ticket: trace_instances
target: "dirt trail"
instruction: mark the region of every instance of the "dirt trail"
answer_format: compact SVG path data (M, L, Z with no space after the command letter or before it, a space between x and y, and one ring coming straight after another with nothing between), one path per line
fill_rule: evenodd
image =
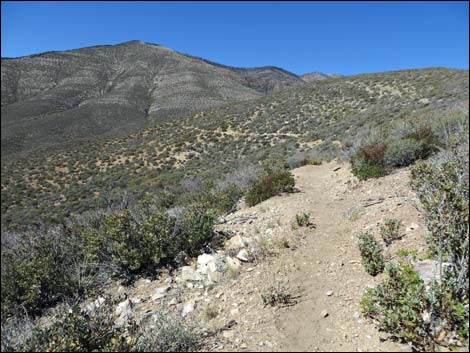
M267 234L273 239L271 246L276 255L260 261L254 266L247 264L237 280L218 287L216 295L221 309L220 323L234 318L238 324L218 337L213 350L286 351L408 351L408 346L388 341L381 340L387 336L377 331L373 325L361 317L359 307L360 299L365 289L378 283L382 277L370 277L363 269L357 247L357 236L363 229L371 229L378 236L378 228L385 218L397 218L402 220L404 238L388 249L385 255L389 257L399 248L415 248L420 252L424 251L422 235L425 230L421 215L414 206L416 200L408 185L408 170L403 169L383 178L360 183L352 177L348 165L333 162L317 166L306 166L293 171L300 193L274 197L256 206L238 211L234 216L257 215L256 219L250 224L228 224L224 227L238 232L247 238ZM274 279L288 282L290 290L299 297L295 305L282 308L263 307L260 298L261 294ZM294 215L307 211L312 215L316 228L293 229Z

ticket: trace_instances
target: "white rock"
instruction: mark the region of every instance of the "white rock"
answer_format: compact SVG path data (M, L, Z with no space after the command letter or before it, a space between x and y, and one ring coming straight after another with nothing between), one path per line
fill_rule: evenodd
M320 314L322 318L326 318L329 314L327 310L323 310Z
M202 281L203 278L202 278L201 274L195 271L192 267L188 266L183 266L182 268L181 279L184 281Z
M169 306L173 306L178 304L178 302L176 298L173 298L173 300L172 298L168 304Z
M91 312L92 311L99 307L105 302L105 298L101 297L98 297L98 298L86 307L87 311Z
M419 225L415 223L411 223L406 229L405 232L408 233L419 228Z
M222 273L218 271L213 271L215 272L209 272L208 275L207 273L209 282L213 282L217 283L221 281L223 276L222 277Z
M333 291L331 290L330 290L326 292L326 296L332 296L333 295Z
M233 338L234 334L234 332L232 331L224 331L223 333L223 337L227 339L229 339Z
M249 261L249 255L247 251L248 250L243 249L237 254L237 258L242 261L247 262Z
M144 301L142 298L133 298L131 299L130 300L130 305L131 307L141 303Z
M171 288L171 286L162 286L164 287L160 287L156 289L156 293L160 294L167 293Z
M415 263L415 267L419 274L425 285L429 284L434 280L440 283L440 269L439 262L435 260L425 260ZM447 267L452 265L450 263L444 262L442 263L443 271Z
M242 248L246 246L246 242L243 237L242 237L239 235L235 235L235 236L231 238L227 241L225 246L227 249L234 250Z
M431 322L431 314L427 311L426 311L422 314L422 318L424 322L424 323L428 323Z
M197 263L200 265L206 265L212 262L216 262L216 258L213 256L209 254L203 254L199 256L198 255Z
M182 310L181 314L184 318L185 317L190 313L194 311L194 305L191 301L190 303L185 304Z
M102 297L98 297L96 301L95 299L95 305L98 307L106 301L106 299Z
M129 313L130 311L130 301L127 299L123 301L116 306L115 312L117 316L121 316Z
M217 270L217 266L215 261L213 262L209 262L208 264L200 265L196 271L202 274L207 274L211 272L216 272Z
M226 262L228 266L234 269L239 269L241 267L241 263L240 262L237 258L232 258L234 257L227 256L226 258Z
M153 295L152 294L151 299L155 301L156 300L158 300L167 296L166 295L165 293L157 293Z

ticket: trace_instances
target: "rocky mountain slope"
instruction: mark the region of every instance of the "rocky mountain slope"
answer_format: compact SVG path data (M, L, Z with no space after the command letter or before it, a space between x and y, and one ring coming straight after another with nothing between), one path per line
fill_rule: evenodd
M427 124L439 117L460 114L468 115L468 71L435 68L363 75L315 82L301 86L291 87L258 99L208 109L176 120L163 122L154 127L116 139L82 139L44 152L39 149L26 157L2 161L2 220L3 224L33 222L53 216L60 218L67 214L94 208L100 201L100 195L116 190L139 191L157 190L170 184L175 185L185 179L208 181L224 177L241 168L268 160L282 161L297 153L316 153L328 158L346 153L362 138L370 134L371 129L382 129L412 121L421 121Z
M92 136L123 134L143 127L157 120L232 102L257 98L267 93L292 85L304 84L303 80L294 74L275 67L266 67L247 69L229 67L179 53L162 46L136 41L116 45L91 47L61 52L50 52L13 59L1 58L1 124L2 132L1 139L2 155Z

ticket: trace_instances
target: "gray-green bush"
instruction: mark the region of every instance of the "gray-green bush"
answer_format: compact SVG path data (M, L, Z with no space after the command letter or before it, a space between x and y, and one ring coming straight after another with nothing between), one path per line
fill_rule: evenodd
M469 159L468 140L450 151L445 151L428 161L419 163L411 170L411 184L420 199L429 231L428 244L429 249L442 268L443 279L425 285L412 265L408 263L392 264L388 267L385 281L372 290L368 290L361 302L362 311L377 322L380 329L386 331L396 338L409 343L417 350L435 350L435 342L452 346L456 341L455 336L461 341L468 341L469 333L469 176ZM443 269L443 261L451 263Z
M387 149L384 154L384 162L388 165L394 167L400 167L407 166L419 159L426 158L428 155L428 151L424 143L416 140L412 138L406 138L404 139L394 140L388 145Z
M468 299L469 282L469 161L468 144L449 152L444 152L432 161L419 164L411 170L411 185L417 192L425 212L426 221L430 234L428 241L429 248L442 261L449 261L454 265L450 268L452 275L457 284L457 296Z
M367 273L374 276L384 271L384 265L383 250L379 243L375 240L374 235L370 232L364 232L360 234L358 241L358 245L363 265Z
M387 246L391 245L391 243L395 240L399 239L401 235L400 234L401 221L397 219L386 219L380 229L380 231L382 238Z
M288 171L279 171L275 172L269 171L262 176L261 176L259 180L247 191L246 196L246 201L249 206L255 205L271 197L279 194L283 192L294 192L295 181L293 175Z
M34 234L24 234L2 244L2 258L1 267L2 314L8 315L15 312L17 306L23 307L30 313L36 314L51 305L68 298L81 298L99 283L104 283L104 277L110 275L128 280L142 274L153 275L159 267L174 264L180 253L184 253L188 256L194 256L213 239L214 214L202 208L185 209L179 217L171 216L163 210L147 206L142 208L128 209L109 214L96 214L86 221L79 222L75 221L61 227Z
M9 339L4 341L2 332L2 347L9 351L54 352L98 352L129 351L133 350L138 335L136 326L132 323L126 326L117 327L114 322L116 318L113 302L108 298L91 312L76 305L71 306L65 305L58 307L52 320L51 324L47 325L35 323L34 327L30 328L30 334L22 341Z

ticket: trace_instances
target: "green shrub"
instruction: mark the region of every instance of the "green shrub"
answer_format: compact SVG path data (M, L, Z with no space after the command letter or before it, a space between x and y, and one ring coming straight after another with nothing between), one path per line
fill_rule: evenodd
M410 249L402 248L403 249L398 249L397 254L398 257L402 259L410 259L414 261L416 261L418 258L418 250L414 248Z
M161 262L174 254L178 245L173 237L173 231L175 224L175 219L170 218L165 212L157 212L140 221L132 214L130 210L126 210L118 214L111 215L105 218L99 236L104 240L105 250L110 256L114 265L118 266L119 271L129 275L141 273L152 273ZM98 251L102 252L103 248Z
M436 146L440 144L438 137L434 132L431 126L425 125L418 125L414 127L413 131L406 135L404 139L413 139L420 142L423 147L423 152L428 155L436 150Z
M423 315L426 308L425 288L424 284L416 272L411 265L404 265L390 264L387 268L387 272L388 278L374 289L368 289L361 301L361 310L366 316L375 320L379 328L389 333L394 337L407 342L411 342L420 347L426 347L430 342L428 333L429 329L423 319Z
M283 192L294 192L295 181L293 176L290 172L286 171L280 171L278 172L270 172L262 177L250 188L246 194L246 202L249 206L253 206L271 197L279 194Z
M219 214L223 214L228 213L234 210L234 207L238 201L243 195L242 189L236 185L232 184L224 185L220 187L214 187L213 185L209 184L199 190L191 193L182 197L179 203L185 205L195 205L209 209L215 210Z
M314 166L320 165L322 164L322 160L317 158L312 158L314 157L310 158L307 162L307 164L312 165L316 165Z
M445 338L444 344L449 345L449 338L457 334L460 340L468 340L469 330L469 230L468 226L469 216L469 165L468 144L457 149L443 153L430 161L418 163L411 171L411 184L418 194L425 212L426 222L431 233L428 239L428 243L431 253L438 258L439 262L448 261L450 265L445 267L441 281L432 282L426 287L412 266L407 264L392 264L387 268L388 278L373 290L369 290L361 302L362 311L377 322L381 329L404 341L410 342L415 349L432 349L435 341ZM405 260L409 252L402 252L398 254Z
M375 239L373 234L370 232L365 232L360 234L358 242L360 253L362 259L362 263L367 273L373 276L375 276L383 271L384 268L383 249Z
M144 210L137 208L132 210L127 209L116 213L94 215L86 221L73 221L69 225L34 234L26 234L11 240L12 245L8 245L5 239L2 245L1 272L2 314L14 313L16 306L21 306L29 313L37 314L49 306L68 298L79 299L99 284L104 282L108 274L127 279L143 274L153 275L158 268L164 265L174 264L179 254L184 253L190 256L196 256L201 249L210 243L213 237L214 214L202 208L191 208L183 211L179 217L170 216L167 212L149 207Z
M271 306L278 306L287 305L291 304L293 299L292 295L286 285L280 281L276 281L276 282L265 289L261 295L262 303L263 301L264 306L270 305Z
M214 216L201 207L184 210L178 218L170 215L165 211L157 210L148 214L144 212L126 210L122 212L104 217L102 224L96 234L101 241L96 249L101 257L101 261L111 260L112 264L117 267L119 274L136 275L144 273L153 274L158 267L173 262L179 253L184 252L191 256L196 255L199 250L211 240L213 233Z
M365 180L371 178L377 178L386 175L388 172L384 162L384 156L387 146L384 144L375 142L374 144L365 146L360 148L358 152L351 158L352 169L352 173L360 180Z
M36 321L23 312L19 311L15 315L7 317L2 316L1 327L1 352L7 352L26 351L25 342L29 340L32 336L37 323Z
M386 219L380 230L382 238L387 246L391 245L392 242L400 238L400 233L399 233L401 225L402 225L401 221L397 219Z
M61 309L51 325L37 326L34 329L30 338L24 342L24 347L21 347L20 351L53 352L98 352L129 351L133 350L136 340L132 333L136 332L135 327L116 327L114 323L115 319L115 308L113 304L105 302L91 312L81 309L76 305L69 308L65 306Z
M178 253L183 251L187 253L191 256L197 255L200 250L211 241L214 234L213 229L215 218L213 213L208 211L203 208L198 208L196 207L185 211L182 218L176 226L179 226L177 234L180 240L177 242L180 246L177 250ZM177 253L174 253L175 257Z
M363 160L356 160L352 162L352 173L360 180L366 180L370 178L378 178L387 175L388 173L387 169L382 165L372 164L367 162Z
M69 234L61 228L55 228L48 231L41 231L33 234L29 233L21 235L9 235L9 239L4 239L5 243L2 246L1 269L2 314L7 314L14 311L17 306L21 305L27 312L36 313L41 309L66 298L83 296L97 281L97 264L87 260L84 254L84 241L75 234Z
M136 351L147 352L183 352L196 351L200 346L200 335L193 324L182 318L181 316L169 313L162 313L158 312L153 315L152 321L147 329L142 331L135 348Z
M432 125L432 129L435 136L440 145L450 147L458 144L464 141L468 137L469 121L468 116L462 115L453 115L451 116L447 116L441 117L433 121Z
M430 234L428 238L428 245L431 252L443 260L453 264L450 269L454 280L458 283L456 296L468 301L469 279L469 161L468 144L459 149L441 154L431 161L420 163L411 170L411 185L418 195L425 212L425 218Z
M308 226L313 225L310 221L310 217L311 217L310 213L299 213L301 214L296 214L296 224L300 227L304 227Z
M411 343L415 350L434 350L433 346L440 332L433 329L438 327L445 333L457 333L461 340L468 340L469 326L468 304L453 296L456 291L452 287L456 284L447 278L441 283L434 282L427 288L414 268L408 264L392 264L387 267L387 278L374 289L368 289L361 300L361 310L368 317L372 318L378 325L379 329L383 330L402 341Z
M400 167L407 166L419 159L427 158L431 152L429 148L424 143L413 138L402 139L394 140L390 142L386 151L385 150L384 159L386 165L393 167Z

